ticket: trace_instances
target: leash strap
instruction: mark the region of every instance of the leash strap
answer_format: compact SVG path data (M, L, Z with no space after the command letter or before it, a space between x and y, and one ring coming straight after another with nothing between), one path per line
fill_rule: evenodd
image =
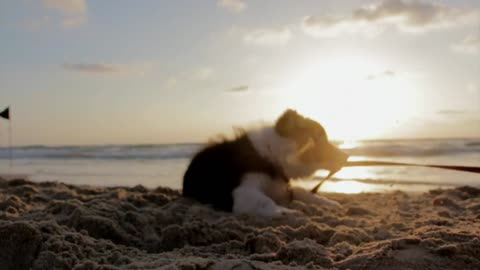
M343 167L366 166L408 166L425 167L445 169L452 170L468 172L475 173L480 173L480 167L468 166L461 166L439 165L422 164L408 163L393 162L379 161L349 161L344 164ZM312 188L311 193L316 193L323 183L336 173L338 171L331 171L325 178L321 180L319 184Z
M466 166L461 166L439 165L420 164L408 163L391 162L377 161L349 161L342 167L364 166L408 166L425 167L445 169L460 171L470 172L475 173L480 173L480 167Z
M317 193L317 191L321 186L324 182L334 175L337 171L330 171L330 173L323 179L313 188L312 187L311 193Z

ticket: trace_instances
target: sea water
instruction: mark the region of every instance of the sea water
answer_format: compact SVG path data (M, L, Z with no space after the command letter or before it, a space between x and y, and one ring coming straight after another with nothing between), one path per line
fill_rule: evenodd
M34 181L58 181L73 184L112 186L127 186L142 185L152 188L159 186L166 186L174 188L181 188L183 175L192 156L205 145L199 144L161 144L157 145L110 145L88 146L25 146L11 148L13 160L10 165L10 149L0 146L0 175L6 177L25 176ZM440 169L397 166L384 167L357 167L345 168L335 174L332 180L324 182L320 191L353 193L360 192L379 192L395 190L414 191L423 191L435 188L445 188L464 185L468 185L480 187L480 174L444 170ZM480 139L427 139L423 140L390 140L337 142L338 146L351 155L349 160L374 160L449 165L480 166ZM313 177L296 181L296 185L301 185L307 188L313 187L327 172L319 171Z

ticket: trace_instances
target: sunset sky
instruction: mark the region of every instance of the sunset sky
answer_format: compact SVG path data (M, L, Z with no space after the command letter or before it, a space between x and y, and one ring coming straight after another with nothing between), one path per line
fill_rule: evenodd
M173 1L81 0L0 0L0 110L10 105L15 144L104 144L201 142L216 134L230 131L232 126L244 126L264 120L271 121L289 106L321 122L333 139L480 137L480 1L418 1L396 0L371 1L267 0L177 0ZM7 121L0 121L0 145L6 145Z

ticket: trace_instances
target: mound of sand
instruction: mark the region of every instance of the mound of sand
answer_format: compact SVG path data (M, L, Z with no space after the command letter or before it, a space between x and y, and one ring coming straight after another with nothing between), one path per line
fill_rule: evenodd
M0 269L73 269L77 270L110 269L363 269L480 269L480 190L470 187L445 190L435 190L419 196L403 193L346 195L329 193L327 196L340 202L344 208L335 210L292 202L290 207L299 210L298 214L272 219L267 219L219 212L181 197L178 191L165 188L150 190L138 185L132 188L118 187L107 188L69 185L53 182L35 183L19 179L8 181L0 179Z

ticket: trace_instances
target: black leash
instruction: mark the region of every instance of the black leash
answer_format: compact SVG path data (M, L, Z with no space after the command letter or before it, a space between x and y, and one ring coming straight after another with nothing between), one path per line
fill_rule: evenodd
M391 162L377 161L349 161L342 167L364 166L411 166L424 167L437 168L453 170L469 172L476 173L480 173L480 167L466 166L461 166L439 165L420 164L408 163Z
M425 167L445 169L452 170L468 172L476 173L480 173L480 167L466 166L460 166L438 165L421 164L407 163L394 162L376 161L350 161L345 163L342 167L366 166L408 166ZM322 184L337 172L338 171L332 171L323 179L310 191L315 194Z

